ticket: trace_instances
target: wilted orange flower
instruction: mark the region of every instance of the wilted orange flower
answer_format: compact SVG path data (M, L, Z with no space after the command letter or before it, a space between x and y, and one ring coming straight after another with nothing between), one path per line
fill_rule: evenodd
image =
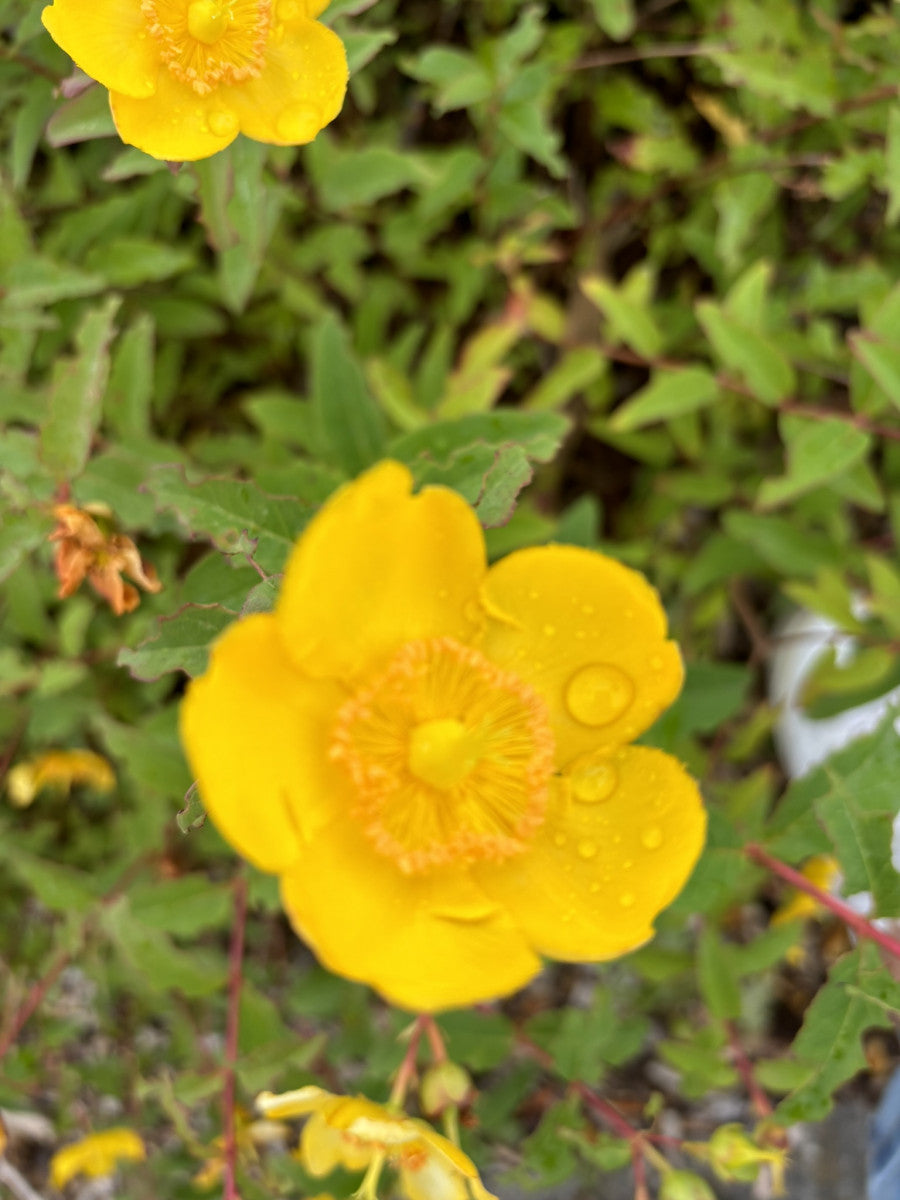
M497 1200L483 1187L475 1163L454 1144L423 1121L409 1117L361 1097L335 1095L315 1086L309 1086L279 1095L263 1092L257 1099L257 1106L268 1119L310 1116L303 1129L298 1156L305 1169L319 1178L340 1167L352 1171L366 1170L377 1159L385 1162L398 1172L402 1195L408 1200ZM369 1194L364 1186L356 1194L366 1200Z
M48 539L57 542L55 554L55 570L60 582L58 597L65 598L76 591L85 577L97 593L107 601L116 615L131 612L138 606L140 599L137 589L123 581L121 573L126 573L148 592L157 593L162 587L152 566L144 564L133 541L122 534L105 532L95 518L105 520L111 516L110 510L103 505L89 505L83 510L68 504L60 504L52 509L58 524Z
M259 141L288 146L311 141L341 110L348 74L343 44L333 32L314 19L326 8L329 0L56 0L41 13L50 35L84 72L109 89L112 114L121 139L157 158L178 161L203 159L228 146L240 132Z
M17 807L24 808L31 804L38 793L45 788L51 788L67 794L74 784L87 784L101 792L109 792L115 785L115 775L108 761L101 756L88 749L50 751L14 766L7 775L6 786L10 801Z
M51 1162L51 1180L55 1188L62 1189L72 1179L81 1174L91 1177L111 1176L120 1160L140 1161L146 1157L146 1151L142 1140L137 1133L125 1127L116 1127L91 1135L64 1147L53 1155Z
M387 461L338 491L306 529L290 557L276 611L239 620L214 646L208 673L191 684L182 708L182 736L209 813L225 836L258 867L281 876L282 900L294 926L331 970L371 984L402 1007L428 1012L497 998L525 984L542 968L539 954L570 961L597 961L625 954L653 936L653 920L683 887L704 842L705 818L697 787L674 757L653 748L629 745L678 694L684 671L657 595L642 576L598 552L560 544L521 550L487 568L483 534L473 510L449 488L428 487L414 497L409 470Z

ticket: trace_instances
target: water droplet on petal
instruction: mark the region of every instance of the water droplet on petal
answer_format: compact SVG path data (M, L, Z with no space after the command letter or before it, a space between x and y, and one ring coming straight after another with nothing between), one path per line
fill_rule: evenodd
M528 592L528 598L531 600L537 600L541 594L536 590L532 590Z
M632 680L615 665L604 663L594 663L581 668L570 679L565 692L565 702L571 716L582 724L593 727L605 726L617 720L628 708L634 699L635 689Z
M621 868L626 870L632 868L634 864L632 859L625 859L621 864Z
M565 835L562 833L558 833L554 835L554 844L558 847L563 847L566 843L567 840Z
M595 611L595 607L591 604L584 604L581 606L581 610L584 615L592 615Z
M641 835L641 842L645 849L652 850L657 849L661 846L664 839L662 829L658 826L650 826L645 829Z
M237 115L233 112L225 109L216 109L206 115L206 123L211 133L218 137L228 137L236 135L239 123Z
M583 840L578 843L577 852L582 859L589 860L596 856L598 848L596 844L589 840Z
M599 892L601 887L600 883L595 881L590 884L589 889L590 893L595 894Z
M570 779L574 798L582 803L591 804L603 802L611 797L618 785L618 776L615 767L607 761L588 758L576 765L571 772Z
M275 130L279 138L291 143L300 144L312 141L323 125L320 109L315 105L301 102L287 106L278 116L275 123Z
M627 892L620 895L619 900L619 904L624 908L630 908L635 904L636 898L633 893Z
M556 634L556 628L551 624L547 624L543 626L543 632L545 636L551 637Z

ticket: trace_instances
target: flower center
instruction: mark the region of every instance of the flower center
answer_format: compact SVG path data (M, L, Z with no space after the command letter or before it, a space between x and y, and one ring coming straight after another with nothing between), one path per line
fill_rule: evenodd
M170 72L179 80L190 85L198 94L207 94L220 84L232 83L259 75L271 22L271 0L140 0L150 33L158 40L160 54Z
M521 851L543 821L555 747L544 702L519 678L494 666L477 651L448 638L407 643L378 675L368 680L338 712L330 754L346 768L358 794L355 813L376 849L409 874L443 864L505 858Z

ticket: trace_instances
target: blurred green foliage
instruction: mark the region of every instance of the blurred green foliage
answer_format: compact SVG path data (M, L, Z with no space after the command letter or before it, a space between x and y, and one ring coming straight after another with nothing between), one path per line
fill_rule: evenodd
M65 1134L120 1114L158 1145L148 1164L130 1170L129 1197L196 1196L191 1179L217 1138L234 856L200 818L176 735L176 705L186 677L203 669L210 640L240 613L269 607L289 545L334 486L387 454L409 463L418 480L454 486L477 508L494 554L550 538L598 547L645 571L662 593L689 668L684 695L650 737L686 761L702 782L711 816L708 852L649 947L602 969L557 969L536 989L494 1011L448 1014L449 1052L475 1072L482 1091L463 1129L464 1146L487 1167L498 1144L516 1182L550 1183L627 1164L626 1143L597 1130L570 1085L582 1083L649 1105L690 1103L741 1085L730 1046L737 1029L787 1123L824 1116L833 1091L864 1065L862 1033L900 1014L900 992L872 945L845 951L822 988L820 951L807 947L806 1021L792 1049L783 1028L800 1026L801 969L784 964L802 931L768 926L777 893L742 848L758 841L792 864L823 851L837 856L848 890L871 890L879 916L900 915L900 884L888 857L900 775L900 744L890 723L787 791L775 763L764 677L781 616L800 603L856 636L859 652L848 670L826 655L806 689L811 713L827 717L900 682L900 489L900 10L885 4L767 0L558 0L554 3L336 0L325 15L346 40L353 74L345 113L310 146L296 151L246 142L176 173L116 140L102 88L59 90L72 65L41 30L39 5L0 0L0 326L0 732L4 767L55 747L91 747L112 759L120 782L112 797L79 789L0 816L3 922L1 1039L38 979L70 962L28 1025L5 1047L0 1106L47 1108ZM237 1074L240 1098L318 1078L383 1097L404 1022L361 989L326 975L285 927L272 882L252 873ZM58 601L48 538L53 498L106 505L166 585L130 615L115 618L88 589ZM290 1157L242 1167L242 1196L298 1195L311 1184Z

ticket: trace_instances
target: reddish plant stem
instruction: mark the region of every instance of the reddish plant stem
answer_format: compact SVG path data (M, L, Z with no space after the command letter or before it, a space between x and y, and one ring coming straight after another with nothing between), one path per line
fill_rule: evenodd
M429 1015L424 1015L419 1018L427 1038L433 1059L436 1064L446 1061L447 1055L442 1035L433 1017Z
M234 914L229 956L228 989L223 1098L223 1120L224 1200L240 1200L236 1182L237 1145L235 1116L236 1064L238 1056L239 1008L242 979L242 969L247 912L247 878L242 872L234 878L233 891Z
M769 1098L756 1079L752 1063L743 1046L735 1022L726 1021L725 1026L734 1063L750 1099L755 1113L762 1121L771 1116L773 1108Z
M813 898L844 922L859 937L873 941L894 958L900 959L900 941L879 929L871 922L856 912L841 900L817 887L808 880L798 871L771 855L757 844L752 843L744 847L745 855L789 884Z
M424 1015L418 1015L411 1029L405 1053L394 1078L389 1103L398 1107L402 1107L410 1085L416 1074L418 1051L422 1036L427 1027L427 1023L434 1019Z
M113 903L138 873L147 865L148 856L141 856L130 865L110 891L100 898L97 907L84 920L80 931L77 945L71 949L59 952L43 975L33 984L28 993L12 1017L7 1028L0 1035L0 1062L5 1057L21 1033L23 1029L63 971L86 940L99 911Z

